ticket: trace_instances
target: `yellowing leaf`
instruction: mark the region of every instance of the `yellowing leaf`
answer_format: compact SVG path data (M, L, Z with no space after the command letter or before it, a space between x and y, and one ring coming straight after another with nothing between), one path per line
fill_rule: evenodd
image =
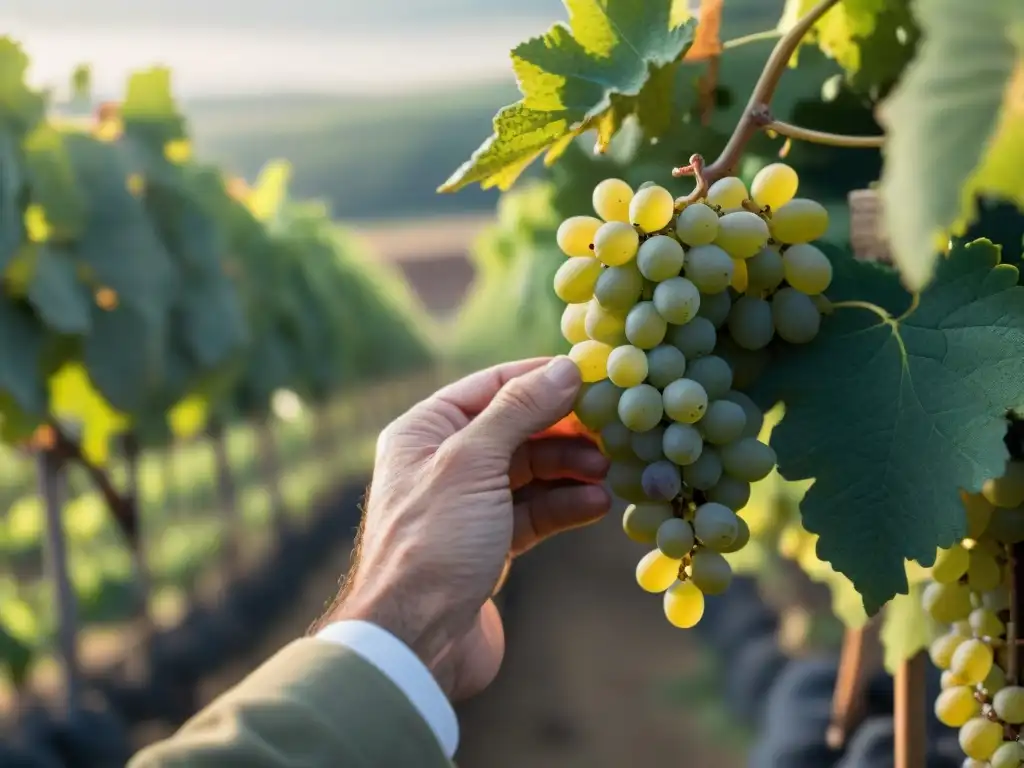
M48 240L51 233L51 229L46 217L46 211L40 206L35 204L31 204L25 209L24 219L26 232L30 241L34 243L40 243Z
M51 411L57 418L80 424L82 431L81 446L84 455L89 461L98 465L104 465L109 457L109 446L112 437L125 431L130 423L128 417L112 408L94 387L85 370L79 363L69 363L62 367L50 380Z
M916 584L910 588L908 595L900 594L893 598L885 609L885 614L880 634L880 639L884 648L884 664L887 671L894 675L901 663L927 648L936 635L936 627L923 608L921 600L922 584Z
M180 438L190 438L195 436L205 427L208 416L208 408L209 404L207 400L197 395L192 395L182 400L168 412L168 423L174 435Z
M187 162L192 156L192 147L190 142L186 139L179 139L168 142L164 145L164 156L170 162L176 164L181 164Z
M723 5L724 0L700 0L700 7L697 26L693 44L685 56L685 61L698 61L720 55L722 51L722 45L720 34Z
M532 161L543 155L547 164L554 162L577 136L590 129L600 127L599 146L604 146L628 115L635 115L648 136L658 136L670 126L673 73L692 42L694 22L674 23L680 14L679 6L671 0L566 0L570 25L556 24L544 36L524 42L512 51L513 64L523 99L501 110L495 118L493 135L439 188L441 192L455 191L477 181L484 187L509 188Z
M249 193L246 202L248 207L255 217L261 221L269 221L275 217L286 199L292 172L291 165L285 161L276 161L266 164L260 173L255 185Z

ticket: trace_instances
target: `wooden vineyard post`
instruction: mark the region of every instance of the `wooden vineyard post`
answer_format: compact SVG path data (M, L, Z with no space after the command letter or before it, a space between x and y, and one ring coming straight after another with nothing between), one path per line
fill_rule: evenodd
M256 423L257 449L259 454L260 468L264 477L270 500L272 519L275 527L280 534L288 525L287 508L281 488L280 465L274 431L273 415L268 415Z
M46 567L54 590L58 616L58 651L61 659L68 710L76 709L81 699L81 671L78 653L78 617L77 602L69 570L67 549L62 516L66 480L64 459L59 453L48 449L37 452L38 489L44 504L46 525Z
M900 663L895 678L894 735L894 768L925 768L927 751L926 655L922 652ZM848 197L850 212L850 238L855 257L859 260L891 263L891 255L884 224L884 208L880 197L875 189L853 190Z
M878 636L879 624L875 619L858 628L846 630L841 649L837 682L833 695L832 714L826 740L829 747L837 751L844 747L848 738L864 718L866 706L866 687L871 674L878 668L881 652Z
M222 517L226 529L223 541L223 562L226 569L230 572L235 570L239 565L240 549L239 543L241 524L237 503L235 483L230 463L230 459L225 431L222 424L216 422L210 425L209 431L214 457L218 509Z

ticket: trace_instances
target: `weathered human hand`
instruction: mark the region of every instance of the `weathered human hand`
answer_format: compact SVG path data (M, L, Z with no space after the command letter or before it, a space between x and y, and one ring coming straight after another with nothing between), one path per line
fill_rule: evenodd
M496 677L504 652L504 634L498 610L490 599L511 559L555 533L596 521L608 511L611 499L601 484L609 463L593 442L582 436L553 435L549 429L566 416L581 385L578 369L567 357L528 360L492 367L451 384L414 407L384 430L378 442L375 470L358 542L355 563L336 606L323 620L362 619L378 624L405 642L422 658L450 698L460 698L478 693Z

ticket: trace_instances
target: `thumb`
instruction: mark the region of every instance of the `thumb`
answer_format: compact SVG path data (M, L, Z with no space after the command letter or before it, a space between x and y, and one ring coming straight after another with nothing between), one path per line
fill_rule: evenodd
M467 428L476 432L479 440L510 456L521 445L533 435L554 425L570 412L581 385L580 371L569 357L561 356L553 359L544 367L533 370L506 383L488 405Z

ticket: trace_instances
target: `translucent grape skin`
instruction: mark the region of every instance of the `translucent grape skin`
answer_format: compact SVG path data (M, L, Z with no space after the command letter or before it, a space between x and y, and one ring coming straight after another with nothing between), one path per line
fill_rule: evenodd
M634 434L618 420L616 409L614 420L607 423L600 429L600 439L606 455L613 459L625 459L629 460L637 458L632 447L632 439Z
M678 496L682 488L682 481L679 469L675 464L665 460L652 463L646 467L642 476L642 486L648 498L658 501L670 501Z
M729 546L720 550L725 554L734 553L739 551L746 547L750 540L751 533L748 525L742 517L737 516L738 526L738 532L737 536Z
M720 399L732 388L733 380L732 369L723 358L713 355L709 355L693 361L688 364L688 378L699 383L704 389L709 399L714 400Z
M790 246L782 254L785 280L796 290L809 295L822 294L832 282L833 272L831 263L826 255L814 245L804 243Z
M634 193L630 185L621 179L613 178L602 180L595 188L592 197L592 203L596 213L606 222L615 221L629 223L629 205Z
M720 481L723 474L723 466L719 454L713 447L705 445L698 459L692 463L683 467L683 480L688 487L703 491L708 491Z
M633 432L645 432L657 426L663 415L662 394L655 388L647 384L642 384L625 390L622 394L618 403L618 415L623 424Z
M732 304L732 300L727 291L723 291L718 293L712 294L702 293L701 300L701 305L698 311L698 317L702 317L710 321L715 328L721 328L727 320Z
M617 420L619 399L624 391L607 380L603 380L595 383L584 384L578 393L574 403L574 412L578 419L590 430L597 431Z
M680 560L689 554L695 545L695 536L691 523L679 518L671 518L663 522L656 533L656 541L658 549L667 557Z
M662 344L646 352L648 366L648 383L659 389L665 389L671 382L683 377L686 369L686 357L678 348L670 344Z
M777 460L775 452L771 447L753 438L741 438L736 441L720 448L720 453L724 469L735 478L750 482L756 482L767 476L775 467Z
M815 338L820 330L821 316L813 301L806 295L793 288L786 287L776 292L772 298L772 317L777 335L785 341L796 344L808 343Z
M597 382L607 377L607 360L612 350L611 346L592 340L588 340L572 346L568 355L576 364L580 371L582 381L586 383Z
M665 557L660 550L656 549L650 552L639 561L636 571L636 579L640 587L644 590L654 594L663 592L671 587L677 579L680 566L680 561Z
M662 449L664 456L676 464L684 467L692 464L700 458L704 446L703 439L699 431L690 424L672 423L666 427L662 436Z
M616 221L604 223L597 231L594 237L594 250L593 255L599 261L609 266L620 266L632 260L637 256L639 245L639 236L635 229L628 224Z
M669 191L657 185L653 185L648 187L639 189L633 197L629 206L629 218L631 223L649 234L660 230L668 226L674 214L674 198Z
M695 512L693 525L695 533L699 541L707 547L716 551L729 547L735 540L739 532L739 525L737 516L734 511L723 505L711 501L698 507Z
M682 269L685 257L685 252L682 246L673 238L661 234L648 239L641 245L637 254L637 264L641 273L645 278L654 282L660 282L679 275Z
M673 519L673 512L671 504L658 502L644 502L628 506L624 513L622 523L624 532L633 541L643 544L654 544L660 527L665 521Z
M946 550L939 550L931 574L934 581L941 583L954 583L967 573L970 557L968 551L958 543Z
M1024 746L1017 741L1004 741L995 751L989 759L989 764L990 768L1020 768L1024 761Z
M678 325L684 325L694 318L699 310L701 298L698 288L687 278L677 276L666 280L657 285L653 294L653 302L658 312L667 322Z
M1001 725L984 717L980 716L971 719L961 727L958 735L961 748L968 757L983 761L989 759L1002 742L1003 736L1003 729Z
M771 304L766 300L750 296L742 296L733 304L728 320L728 327L733 340L741 348L753 351L766 347L771 341L775 333Z
M974 685L982 682L989 673L994 661L994 655L991 647L981 640L972 638L965 641L957 647L953 654L950 666L951 671L969 684Z
M615 495L624 500L637 503L650 501L642 489L642 474L646 465L639 461L620 460L611 462L606 478L608 486Z
M646 462L652 463L664 460L665 456L663 450L663 438L666 427L660 424L647 432L631 433L631 445L632 451L637 457Z
M751 484L737 479L727 474L723 474L717 484L706 492L706 496L708 500L724 505L737 512L745 507L751 496Z
M661 317L652 301L644 301L635 305L627 314L625 328L626 336L631 344L644 350L652 349L663 342L667 331L667 322Z
M726 251L714 244L692 247L687 254L684 270L685 276L697 286L701 293L711 295L724 292L730 285L734 271L734 265L733 260Z
M1024 723L1024 687L1016 686L1008 686L997 692L993 699L993 706L998 717L1004 722L1017 725Z
M667 330L666 342L682 352L686 360L694 360L709 354L714 351L717 340L716 328L712 322L705 317L701 317L698 309L698 316L683 325L670 325Z
M741 406L745 413L746 421L742 436L747 437L757 438L762 430L764 420L763 412L749 396L742 392L734 390L731 390L724 395L722 399L728 400Z
M748 289L754 291L768 291L775 290L785 278L783 260L781 255L775 247L767 246L746 261L748 280Z
M772 163L761 169L755 176L751 184L751 197L758 206L776 210L792 200L797 192L799 184L799 179L795 169L783 163Z
M674 421L686 424L693 424L700 420L708 408L708 396L704 387L697 382L690 379L680 379L671 383L664 389L663 398L665 413Z
M768 224L757 214L746 210L741 210L725 214L720 218L718 233L714 242L734 259L747 259L753 256L766 246L770 236Z
M585 257L571 257L564 261L558 269L554 278L554 290L559 299L568 304L585 303L594 295L595 286L601 273L601 263L590 256Z
M710 207L703 203L695 203L688 206L678 215L676 223L676 234L682 242L689 246L707 245L714 241L718 231L719 217Z
M731 443L739 439L746 424L746 414L741 406L731 401L722 399L711 402L702 418L698 423L698 427L707 442L716 445L723 445Z
M605 308L597 301L592 299L588 304L587 312L584 319L584 327L587 338L612 346L616 346L625 343L625 315Z
M959 727L981 713L981 707L974 696L974 690L967 686L958 686L942 691L935 701L934 710L937 718L940 722L949 727Z
M572 345L589 339L586 329L586 315L589 307L589 303L567 304L563 312L561 320L561 332L564 339Z
M571 257L591 257L593 254L591 250L595 235L602 223L599 219L589 216L574 216L565 220L560 224L556 233L556 242L562 252Z
M644 382L648 374L648 361L646 353L639 348L629 345L622 345L612 350L608 358L607 365L608 378L617 386L624 388L636 386Z
M707 199L708 203L726 210L740 207L749 196L743 181L737 177L725 177L713 183L708 190Z
M718 552L711 549L700 549L694 554L691 564L691 579L704 595L719 595L726 591L732 579L732 570L726 559Z
M940 584L936 582L931 582L926 586L922 596L922 605L935 621L945 624L950 624L967 618L972 609L970 588L966 585L958 582L951 584Z
M688 629L697 625L702 617L704 610L704 598L698 587L690 581L678 581L669 587L664 596L664 611L667 619L673 626L683 629Z
M595 284L593 296L605 309L621 312L626 312L634 306L640 299L644 285L644 281L634 261L617 267L610 267L602 271Z
M819 239L825 235L828 229L829 219L827 211L819 202L803 198L794 198L773 212L770 227L772 238L780 243L791 244L806 243Z

